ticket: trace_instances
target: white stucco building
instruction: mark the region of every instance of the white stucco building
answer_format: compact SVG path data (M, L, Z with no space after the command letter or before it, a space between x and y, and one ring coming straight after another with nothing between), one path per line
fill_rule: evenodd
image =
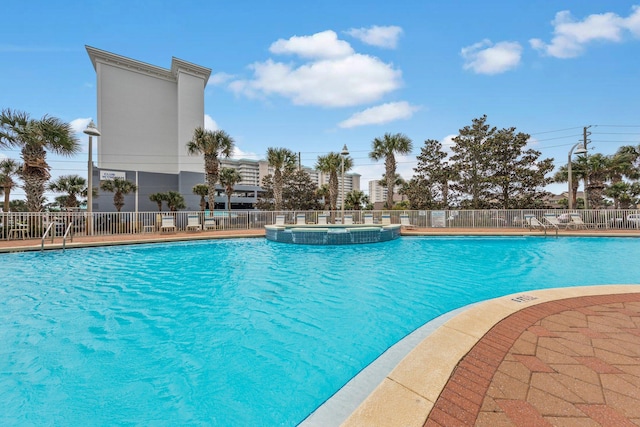
M85 46L97 75L97 121L101 134L98 140L98 168L117 169L176 174L181 171L203 172L204 168L201 156L189 156L186 151L186 143L191 140L195 127L204 127L204 89L211 73L210 69L172 57L170 69L162 68L91 47Z

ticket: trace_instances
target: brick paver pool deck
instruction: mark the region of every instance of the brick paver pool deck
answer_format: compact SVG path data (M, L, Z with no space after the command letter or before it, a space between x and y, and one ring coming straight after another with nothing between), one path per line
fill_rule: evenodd
M640 426L640 284L542 290L507 296L479 304L454 317L414 348L345 422L342 426L491 426ZM190 234L83 237L74 239L67 247L105 245L208 238L259 237L265 234L260 230L230 230ZM40 249L40 240L0 240L0 252ZM463 230L447 230L452 234L523 234L522 230L498 233ZM640 235L637 231L629 233L612 232L608 235ZM410 234L442 234L417 230ZM58 242L46 248L59 248L62 243Z

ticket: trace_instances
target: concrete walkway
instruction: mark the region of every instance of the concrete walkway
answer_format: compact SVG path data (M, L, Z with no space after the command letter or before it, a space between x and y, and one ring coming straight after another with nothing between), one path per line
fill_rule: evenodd
M491 426L640 426L640 285L618 285L538 291L496 299L479 305L449 321L413 350L343 425L348 426ZM519 304L528 305L496 321Z

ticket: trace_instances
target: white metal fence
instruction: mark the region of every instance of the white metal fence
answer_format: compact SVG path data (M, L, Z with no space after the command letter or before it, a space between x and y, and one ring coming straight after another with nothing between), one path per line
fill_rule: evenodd
M304 214L306 223L318 223L318 215L326 215L329 223L340 223L342 214L340 211L218 211L212 212L207 211L151 212L125 212L121 213L107 212L94 212L90 221L86 212L4 213L0 213L0 239L40 239L50 226L48 237L62 237L67 232L70 239L74 236L155 233L163 232L163 218L171 220L175 228L165 230L170 232L177 231L260 229L266 225L275 223L276 216L284 214L286 223L296 224L298 214ZM557 217L561 224L570 222L570 213L578 213L588 228L607 229L615 228L628 229L640 229L640 210L542 210L451 210L429 211L393 210L369 211L344 211L345 215L351 215L355 224L364 222L364 214L372 214L374 223L381 223L383 214L390 216L391 222L400 224L400 214L407 214L412 225L423 228L460 228L483 229L526 227L525 216L533 215L542 222L545 214L552 214Z

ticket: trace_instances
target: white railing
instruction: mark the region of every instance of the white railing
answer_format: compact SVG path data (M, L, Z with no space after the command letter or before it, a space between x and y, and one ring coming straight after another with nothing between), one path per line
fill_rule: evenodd
M202 211L156 212L93 212L93 228L88 230L87 212L0 213L0 239L40 239L50 226L49 236L53 241L56 237L62 238L66 230L70 230L74 237L128 234L159 233L164 215L173 217L177 232L198 231L196 226L187 228L189 221L188 216L197 216L201 229L216 230L262 229L265 225L274 224L277 215L284 215L286 223L296 224L298 214L304 214L306 223L318 223L318 215L326 215L328 223L340 223L342 212L338 211L226 211L218 210L214 212ZM452 210L430 211L398 210L379 210L375 211L355 210L344 211L345 215L351 215L354 223L364 223L364 214L372 214L374 223L381 223L383 214L391 216L391 223L400 224L400 214L408 214L410 224L420 228L466 228L471 229L526 228L525 215L533 215L544 223L544 214L553 213L561 223L570 221L570 213L578 213L588 228L609 229L640 229L640 210L596 210L524 209L522 210Z

